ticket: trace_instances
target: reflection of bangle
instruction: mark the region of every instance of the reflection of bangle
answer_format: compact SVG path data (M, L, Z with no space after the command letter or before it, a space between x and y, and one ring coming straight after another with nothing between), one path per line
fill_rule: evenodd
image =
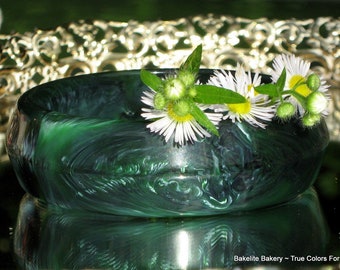
M220 137L214 136L203 139L196 143L178 147L170 143L165 144L160 136L150 134L140 114L141 106L140 97L145 88L139 78L139 71L101 73L72 77L41 85L23 94L19 101L10 125L7 137L7 149L14 168L22 185L28 192L53 204L68 208L81 208L108 213L141 216L207 215L263 207L286 201L306 190L314 181L319 168L323 152L328 142L328 131L324 122L314 128L304 129L293 120L286 123L274 121L264 131L244 123L232 123L225 120L219 127ZM210 71L202 71L201 77Z
M203 269L217 269L234 268L245 265L249 267L266 264L263 257L284 256L291 254L297 254L303 258L311 254L325 254L325 245L328 241L326 224L322 214L316 193L311 190L307 190L295 200L281 206L269 209L247 213L242 216L234 215L220 215L211 217L183 219L135 219L129 220L114 216L110 218L106 215L84 213L71 211L57 212L46 210L36 205L31 196L25 196L22 200L14 236L14 246L17 258L23 269L29 268L42 269L52 269L57 266L63 269L88 269L90 264L91 269L150 269L150 265L155 269L163 269L165 264L172 269L201 269L204 263ZM280 267L291 268L296 264L289 257L280 261ZM315 265L315 262L298 262L299 267L311 265ZM64 241L59 241L62 235Z

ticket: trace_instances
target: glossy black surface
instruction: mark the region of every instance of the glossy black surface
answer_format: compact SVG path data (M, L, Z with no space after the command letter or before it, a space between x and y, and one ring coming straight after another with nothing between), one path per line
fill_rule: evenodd
M270 265L293 266L304 258L304 265L316 265L322 262L337 260L337 258L327 255L326 245L328 238L328 229L319 207L319 203L314 190L309 189L294 200L280 206L246 213L239 215L222 215L205 217L183 218L140 219L105 215L80 211L60 211L60 209L47 209L31 196L25 195L21 201L17 225L14 235L14 249L20 266L25 269L86 269L90 268L101 269L205 269L252 265Z

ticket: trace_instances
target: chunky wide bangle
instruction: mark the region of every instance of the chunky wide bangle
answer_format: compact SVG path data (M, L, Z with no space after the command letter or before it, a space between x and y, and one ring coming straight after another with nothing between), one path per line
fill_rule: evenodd
M207 215L248 210L275 205L290 200L310 187L314 182L320 167L323 154L329 139L327 127L324 121L312 128L305 128L295 119L285 122L274 120L264 129L256 128L245 122L239 123L224 120L219 127L220 135L202 139L194 144L189 143L180 147L170 143L165 143L161 136L151 134L146 127L146 122L141 116L142 105L140 98L146 87L139 78L140 71L119 71L77 76L58 80L38 86L24 93L19 99L8 130L6 146L11 161L21 184L26 191L50 204L65 208L81 209L114 214L137 216L184 216ZM200 80L204 81L212 71L203 69L200 73ZM170 70L158 70L157 74L161 75Z

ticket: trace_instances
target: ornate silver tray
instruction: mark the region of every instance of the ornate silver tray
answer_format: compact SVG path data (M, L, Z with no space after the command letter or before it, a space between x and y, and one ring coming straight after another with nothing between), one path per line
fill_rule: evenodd
M143 67L158 67L165 68L178 67L181 62L200 42L204 49L203 67L233 69L238 62L243 63L246 68L263 73L268 73L272 59L279 53L293 53L311 62L313 70L328 81L332 100L330 112L327 122L332 140L340 140L340 19L327 17L303 20L271 20L264 18L254 20L238 17L206 15L167 21L140 22L136 21L123 22L94 20L74 22L48 30L39 29L21 34L0 35L0 153L4 154L3 141L11 111L19 95L36 85L60 78L81 74L115 70L124 70L139 69Z

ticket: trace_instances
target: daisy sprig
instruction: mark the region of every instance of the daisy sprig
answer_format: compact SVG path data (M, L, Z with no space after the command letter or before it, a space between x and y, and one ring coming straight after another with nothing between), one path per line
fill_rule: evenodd
M220 121L229 119L233 122L245 121L254 126L264 128L275 117L287 120L295 116L301 118L303 126L310 127L320 122L321 116L327 115L328 99L326 93L328 89L324 81L315 74L309 72L310 63L292 55L280 55L273 60L272 83L261 84L261 76L256 73L246 72L240 64L233 73L217 69L206 84L201 84L196 81L200 68L202 53L201 45L194 50L179 68L173 73L162 79L148 70L142 70L140 75L141 79L150 89L143 93L142 102L149 107L141 109L143 118L154 121L146 126L152 131L164 136L167 143L174 136L174 142L180 145L198 140L198 137L209 137L213 134L219 136L218 125Z
M328 98L326 94L328 87L323 80L321 80L319 76L309 71L310 63L307 62L293 55L278 55L273 62L273 68L272 77L273 83L265 84L255 88L258 92L269 95L273 101L278 100L276 115L280 118L286 120L294 116L300 117L304 126L311 127L319 123L321 119L321 117L327 115Z
M189 141L193 142L197 140L197 134L201 137L209 137L210 133L219 136L217 125L220 120L222 115L220 113L208 112L209 108L206 104L240 103L244 102L245 98L236 92L212 85L200 85L196 83L201 61L202 51L202 47L200 44L180 67L176 73L162 79L148 70L142 70L140 75L141 79L151 90L144 92L142 99L143 103L150 106L152 108L144 108L142 116L147 119L151 119L156 121L146 126L153 132L157 132L164 136L166 141L170 140L171 135L175 133L175 142L181 145Z

